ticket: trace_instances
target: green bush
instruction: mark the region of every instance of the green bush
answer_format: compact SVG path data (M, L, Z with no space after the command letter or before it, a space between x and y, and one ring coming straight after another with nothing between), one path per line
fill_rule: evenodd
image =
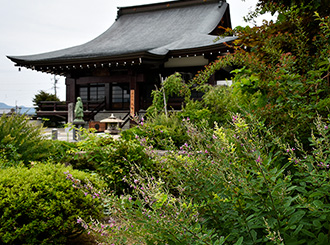
M330 145L330 131L328 125L318 119L315 123L316 132L312 134L310 141L313 151L309 152L304 150L298 140L295 145L288 145L254 118L243 118L236 114L232 118L232 126L227 128L221 127L198 129L188 122L190 141L183 145L181 151L171 151L161 156L148 151L149 155L154 158L154 163L163 167L157 179L149 172L145 172L135 167L128 177L123 179L132 187L132 192L119 198L111 197L109 201L112 217L116 221L102 228L91 225L91 231L96 232L101 229L107 242L125 244L125 238L133 237L141 243L154 244L223 244L226 240L227 244L329 244L328 232L330 227L329 196L329 177L330 161L328 156ZM112 232L115 226L117 232ZM121 222L115 219L119 217Z
M152 171L152 162L149 157L144 151L144 147L138 142L130 140L131 141L121 140L116 140L110 145L99 148L98 154L102 155L102 161L96 164L96 170L100 175L104 177L108 185L111 190L115 191L115 193L120 194L128 187L122 180L125 176L129 175L130 170L132 165L136 165L145 170Z
M212 126L214 121L211 122L211 111L207 108L199 101L196 101L190 100L184 107L181 112L178 112L178 115L181 120L185 120L188 118L197 126L203 125L206 121L208 125Z
M72 166L75 169L95 172L107 182L109 189L117 194L121 194L127 186L122 180L124 176L128 175L132 165L136 165L144 169L152 169L152 162L149 157L145 152L145 147L136 139L124 139L122 138L115 140L110 136L101 137L92 133L84 132L83 134L84 140L77 142L74 146L61 143L59 144L63 147L61 151L62 153L66 148L66 153L61 157L61 161Z
M14 114L10 116L3 115L0 119L0 157L2 160L2 167L19 164L17 162L23 162L26 166L32 161L36 161L43 160L47 159L50 155L52 151L52 145L51 141L44 139L41 132L42 128L29 124L29 119L24 115L20 115Z
M157 149L169 149L168 146L179 148L183 144L188 140L186 129L178 113L172 112L167 116L164 114L158 114L153 117L145 121L141 121L139 125L131 129L122 132L122 137L125 139L132 139L137 137L146 142L150 145Z
M78 171L64 165L42 164L37 164L28 170L26 167L11 167L0 170L0 243L5 244L64 244L69 237L82 232L83 228L77 223L78 216L86 218L92 215L100 218L102 213L101 200L97 198L98 194L93 192L91 188L87 191L86 186L92 187L91 182L87 181L87 177L92 179L94 184L99 183L88 174Z

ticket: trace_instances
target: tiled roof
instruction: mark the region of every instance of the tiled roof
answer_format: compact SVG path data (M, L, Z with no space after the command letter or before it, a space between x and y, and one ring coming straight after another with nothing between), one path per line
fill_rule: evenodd
M122 57L144 57L159 58L163 57L169 53L182 50L196 49L215 46L236 39L232 37L219 38L215 43L216 36L210 35L218 26L229 6L225 1L205 0L183 0L156 4L119 8L117 19L111 27L102 34L94 39L82 45L46 53L24 56L8 56L8 58L20 65L57 64L71 62L89 60L105 59L112 60Z

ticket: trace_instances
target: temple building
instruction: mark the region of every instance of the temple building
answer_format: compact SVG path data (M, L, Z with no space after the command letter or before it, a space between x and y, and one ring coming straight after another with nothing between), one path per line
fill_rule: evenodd
M51 52L25 56L7 56L17 66L52 74L66 76L66 103L40 104L39 116L50 115L67 116L67 104L76 101L76 97L81 97L85 107L85 120L100 120L103 116L97 116L101 113L121 115L133 115L145 111L152 101L151 92L156 86L160 86L161 79L166 77L176 72L180 72L186 81L190 79L208 63L230 52L227 44L236 39L232 36L220 36L223 32L223 28L231 27L229 6L226 1L210 0L183 0L118 8L117 18L111 27L99 36L85 44ZM209 83L214 84L229 77L228 70L220 70L210 79ZM173 98L168 105L180 109L179 99Z

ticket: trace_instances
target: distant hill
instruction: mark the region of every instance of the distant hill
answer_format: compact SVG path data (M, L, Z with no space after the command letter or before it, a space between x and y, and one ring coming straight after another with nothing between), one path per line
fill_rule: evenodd
M34 115L35 113L35 108L32 107L18 106L18 110L20 113L21 114ZM6 104L2 102L0 102L0 114L6 113L10 112L10 109L13 108L15 109L16 108L15 106L11 106Z
M4 103L0 102L0 109L10 109L14 107L12 106L10 106Z

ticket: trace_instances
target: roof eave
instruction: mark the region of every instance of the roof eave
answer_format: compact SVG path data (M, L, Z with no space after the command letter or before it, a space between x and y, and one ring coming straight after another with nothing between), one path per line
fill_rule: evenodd
M157 55L146 52L139 52L131 54L126 54L115 56L108 56L86 57L82 57L66 59L64 58L44 60L27 60L23 59L24 57L21 58L12 56L8 56L6 57L17 64L15 65L22 66L30 65L39 66L44 66L49 65L47 66L56 65L65 65L82 64L99 63L120 62L124 61L137 59L141 58L145 58L159 60L164 58L166 56L162 55Z

